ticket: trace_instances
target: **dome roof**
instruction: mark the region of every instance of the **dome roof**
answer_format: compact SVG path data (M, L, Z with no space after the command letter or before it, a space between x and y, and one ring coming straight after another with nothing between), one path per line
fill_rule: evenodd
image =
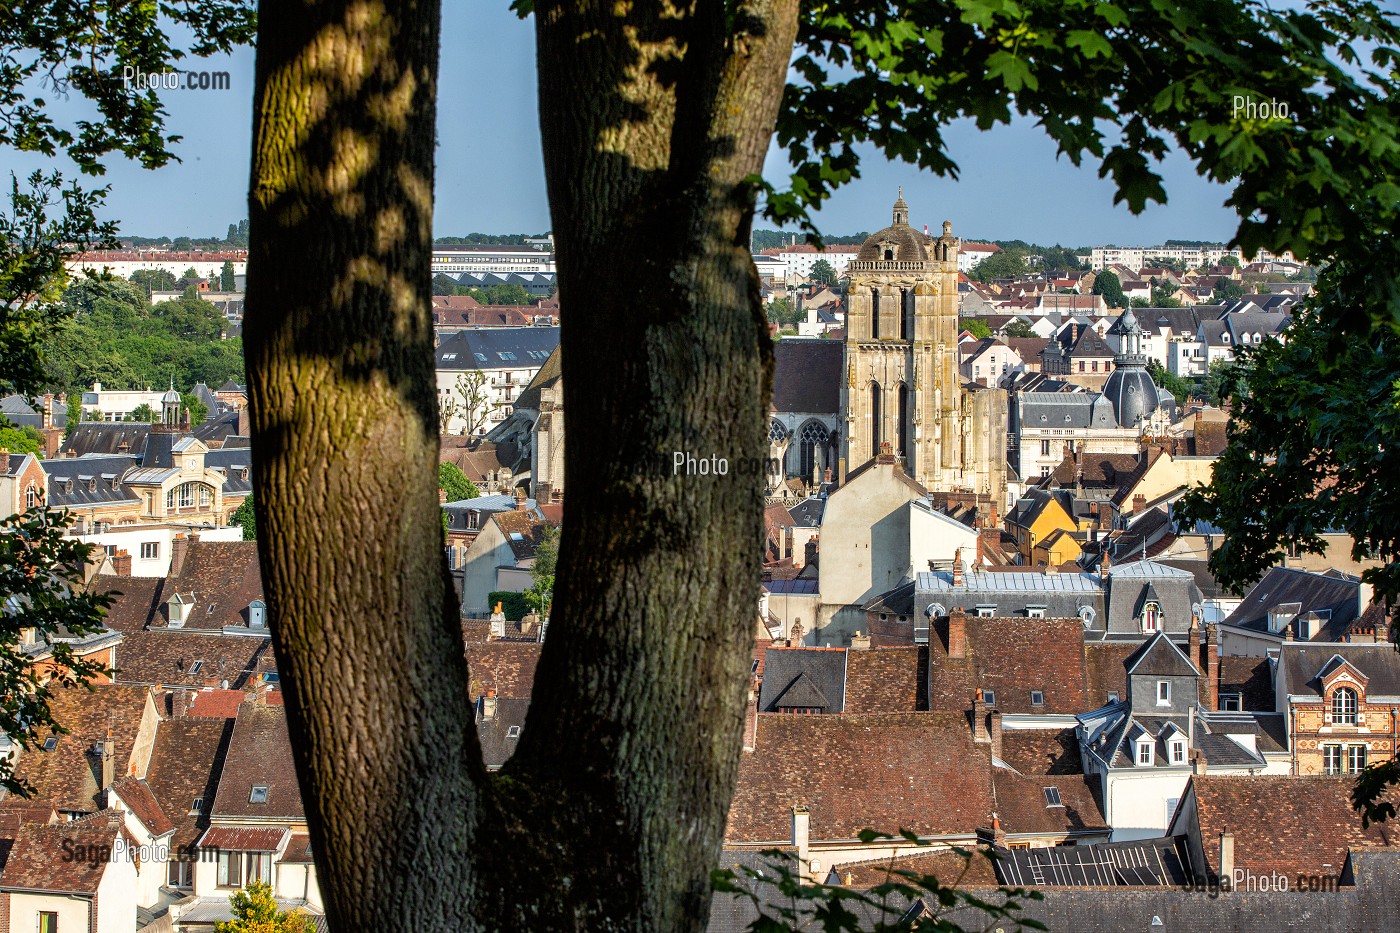
M908 224L908 203L902 198L902 187L892 209L893 223L869 236L858 253L857 261L880 262L884 261L921 262L928 260L927 246L928 238Z
M1141 421L1151 416L1159 406L1159 391L1145 367L1135 361L1118 364L1104 386L1103 395L1110 402L1119 425L1126 428L1136 427Z

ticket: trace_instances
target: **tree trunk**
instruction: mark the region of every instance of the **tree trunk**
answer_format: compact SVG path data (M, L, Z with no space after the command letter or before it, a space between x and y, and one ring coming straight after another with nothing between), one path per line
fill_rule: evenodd
M432 370L429 269L437 4L260 6L247 334L261 558L314 850L333 929L702 930L736 768L757 595L771 349L748 248L753 189L770 138L796 28L797 0L776 0L731 7L591 2L538 4L541 117L565 317L561 347L570 436L565 513L552 623L539 666L532 708L515 756L499 776L482 769L436 505L437 414Z

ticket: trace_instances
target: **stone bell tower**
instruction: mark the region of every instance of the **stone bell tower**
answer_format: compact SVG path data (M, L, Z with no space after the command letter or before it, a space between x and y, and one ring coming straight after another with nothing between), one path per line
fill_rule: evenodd
M959 372L957 264L959 242L952 234L952 222L944 221L941 236L933 238L909 226L909 208L900 191L893 208L892 224L870 236L847 268L849 279L841 406L843 425L842 477L879 455L883 446L904 466L905 473L931 491L967 487L966 445L960 435L964 403Z

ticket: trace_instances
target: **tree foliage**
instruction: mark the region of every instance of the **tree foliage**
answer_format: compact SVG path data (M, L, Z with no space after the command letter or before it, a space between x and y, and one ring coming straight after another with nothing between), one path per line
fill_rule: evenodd
M454 502L477 498L480 494L478 489L456 464L448 462L441 462L438 469L438 478L439 488L446 493L448 502Z
M134 271L129 278L131 282L141 287L148 297L155 291L175 291L177 282L174 274L165 269L143 269Z
M827 286L834 286L838 280L835 270L826 259L818 259L813 264L809 277L810 281L815 284Z
M118 279L109 281L89 280L76 283L64 295L58 309L61 322L44 333L40 346L47 364L46 385L90 385L96 380L113 389L135 389L167 384L172 377L178 385L218 385L230 379L244 382L241 338L223 338L226 322L213 305L198 298L181 298L150 305L138 285Z
M548 618L553 597L554 583L559 551L560 536L559 529L554 526L546 526L540 534L536 544L535 554L531 568L532 585L524 594L526 602L544 618Z
M11 737L28 754L44 754L39 745L47 734L61 735L67 731L51 715L48 702L57 689L80 684L108 671L101 663L75 656L67 640L100 632L111 595L90 589L84 582L84 567L93 547L64 535L74 519L62 512L41 506L0 521L0 694L7 698L0 706L0 732ZM0 788L27 797L34 789L14 776L11 759L0 758ZM26 633L32 633L32 642L51 654L52 666L45 670L34 663L35 648L24 648Z
M1116 273L1105 269L1096 275L1092 290L1092 294L1103 296L1106 304L1111 308L1124 308L1128 306L1128 302L1121 286L1121 282Z
M37 431L29 426L19 427L11 424L0 415L0 449L7 450L11 453L39 453L43 448L42 441Z
M988 283L999 279L1016 277L1028 273L1030 269L1023 251L1018 249L1013 249L991 254L982 260L971 270L970 277L982 283Z
M1006 336L1012 338L1033 338L1039 336L1028 322L1018 318L1009 321L1004 330Z
M215 933L312 933L311 921L304 916L280 909L274 899L272 886L263 881L253 881L244 888L233 892L229 899L234 919L215 923Z
M986 322L978 318L968 318L961 321L961 329L969 333L974 337L980 339L985 339L991 336L991 330Z
M1149 359L1147 365L1148 371L1156 385L1169 391L1179 405L1184 405L1189 398L1197 393L1198 388L1195 382L1172 373L1167 370L1155 359Z
M1212 299L1218 302L1230 301L1243 297L1246 293L1245 287L1224 276L1218 276L1215 282L1212 294Z
M243 540L257 540L257 530L254 495L249 494L240 504L231 515L231 524L241 526L243 534Z

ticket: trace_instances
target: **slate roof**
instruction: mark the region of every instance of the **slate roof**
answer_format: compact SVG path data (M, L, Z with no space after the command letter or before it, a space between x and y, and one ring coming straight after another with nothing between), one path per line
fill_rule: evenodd
M1168 837L1122 842L1009 850L996 849L995 869L1000 883L1018 887L1054 887L1165 886L1182 887L1191 881L1189 855L1181 841ZM1109 904L1114 900L1112 896L1095 891L1098 898Z
M473 703L488 689L495 689L498 698L527 698L531 696L536 667L541 649L540 643L496 642L470 643L466 647L469 675L469 693Z
M1172 643L1165 633L1159 631L1156 635L1147 640L1123 662L1129 676L1137 675L1146 676L1199 676L1199 672L1185 654Z
M109 734L114 745L114 768L116 776L128 774L148 697L147 687L97 684L91 691L82 687L51 687L50 710L55 720L70 731L58 737L53 751L36 748L23 752L15 765L14 775L34 786L33 800L63 811L94 812L100 809L101 761L91 752L96 742L107 742Z
M523 408L538 411L540 407L542 389L555 383L562 377L562 362L560 349L556 346L527 385L519 394L513 404L514 409Z
M477 700L476 728L484 762L488 770L498 770L513 754L524 726L530 703L529 698L505 697L496 699L496 714L492 719L486 719L482 711L482 701Z
M818 497L811 497L788 509L789 513L795 526L819 528L821 523L821 519L824 508L825 500Z
M1046 618L1069 618L1077 616L1083 608L1091 609L1101 628L1103 615L1103 591L1095 574L1057 572L1052 574L1019 570L991 572L975 567L964 575L962 584L954 587L950 570L916 573L915 607L922 614L939 605L947 612L960 605L971 617L979 606L988 606L996 616L1005 617L1026 613L1033 606L1043 607Z
M1219 834L1227 830L1234 835L1234 864L1261 876L1277 871L1288 877L1340 875L1349 849L1400 845L1400 828L1389 822L1373 823L1369 829L1362 829L1361 816L1350 804L1353 776L1248 776L1196 775L1191 778L1188 793L1195 795L1198 835L1203 845L1206 871L1219 876Z
M1188 630L1196 607L1203 602L1191 573L1148 559L1110 566L1107 600L1107 631L1114 633L1136 633L1141 630L1137 619L1150 587L1163 614L1160 626L1163 630L1180 633Z
M781 708L820 708L823 713L841 713L845 702L847 654L846 649L804 648L781 648L773 645L766 653L764 672L758 702L759 712L775 712Z
M256 673L277 670L270 637L211 634L177 630L137 631L126 634L116 653L116 682L165 686L216 686L226 681L229 688L241 690ZM192 669L197 661L203 661L198 670Z
M134 469L134 457L125 456L85 455L74 459L43 460L40 464L49 478L50 506L67 508L112 505L137 501L137 497L124 484L122 478Z
M211 814L212 818L303 821L305 817L292 757L284 707L245 704L239 708L228 751L218 781L218 789ZM265 803L250 803L251 788L258 785L269 787Z
M145 440L151 428L151 424L137 423L84 422L73 427L60 448L60 452L66 457L80 458L91 454L110 455L138 455L145 445Z
M0 398L0 414L13 425L17 427L32 427L38 430L42 425L42 417L40 409L33 407L24 396L12 394ZM52 426L58 428L67 428L67 408L54 400L52 412Z
M936 619L931 627L929 648L930 708L936 711L963 711L971 709L977 689L992 690L996 708L1004 713L1073 714L1093 705L1085 694L1083 623L1077 618L981 617L965 617L966 657L958 660L948 655L949 619ZM1040 691L1044 703L1038 706L1032 703L1032 691Z
M784 338L774 344L775 363L772 408L778 412L821 414L834 416L838 413L843 351L843 342L827 338Z
M443 339L435 351L436 369L450 371L540 369L559 345L559 329L555 327L495 327L458 331Z
M1384 697L1400 703L1400 654L1390 643L1374 644L1336 644L1322 645L1303 643L1284 642L1279 649L1279 676L1283 678L1288 695L1310 700L1322 698L1318 675L1334 657L1342 658L1369 678L1366 683L1366 697L1373 700Z
M737 787L725 836L729 843L790 842L792 806L809 807L811 840L854 840L862 829L871 828L891 833L903 827L921 835L971 833L990 822L993 803L988 748L974 744L964 714L905 713L856 716L758 715L756 750L742 754Z
M1019 421L1024 429L1046 429L1119 428L1111 402L1100 394L1085 392L1063 392L1028 391L1018 393Z
M208 826L208 814L212 810L217 788L217 778L223 766L234 724L232 719L176 718L161 723L157 731L146 779L150 790L172 822L175 831L169 843L173 852L192 845ZM195 798L203 799L203 810L198 813L190 812Z
M1301 615L1311 612L1329 612L1330 618L1322 627L1315 641L1338 641L1358 617L1359 585L1355 579L1314 573L1293 568L1275 567L1266 572L1223 623L1262 632L1269 630L1268 615L1271 609L1291 603L1299 604L1295 614Z

